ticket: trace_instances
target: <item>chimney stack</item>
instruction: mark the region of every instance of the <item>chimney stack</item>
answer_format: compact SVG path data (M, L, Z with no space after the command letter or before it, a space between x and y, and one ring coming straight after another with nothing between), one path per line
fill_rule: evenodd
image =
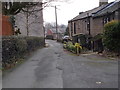
M101 6L107 4L108 4L108 0L99 0L99 6Z
M79 12L79 15L83 13L84 12Z

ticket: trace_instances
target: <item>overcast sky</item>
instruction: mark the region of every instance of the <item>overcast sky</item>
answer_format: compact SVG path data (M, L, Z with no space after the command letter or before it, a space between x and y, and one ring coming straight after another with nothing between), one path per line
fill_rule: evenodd
M57 9L58 17L58 24L63 24L67 25L68 24L68 20L70 20L79 14L79 12L80 12L84 11L89 10L98 6L99 6L99 0L70 0L69 2L65 3L52 3L54 7L54 5L59 5L57 6L58 10ZM45 8L43 12L44 20L46 22L55 22L55 9L52 7L49 7ZM107 0L110 2L114 1L116 0Z

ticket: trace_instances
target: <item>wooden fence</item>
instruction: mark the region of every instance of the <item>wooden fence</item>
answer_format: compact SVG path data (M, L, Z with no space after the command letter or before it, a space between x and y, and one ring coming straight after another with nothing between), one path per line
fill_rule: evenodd
M2 15L0 19L1 24L2 24L0 28L1 28L0 31L0 35L4 36L13 35L12 25L11 24L9 20L9 16L6 16Z

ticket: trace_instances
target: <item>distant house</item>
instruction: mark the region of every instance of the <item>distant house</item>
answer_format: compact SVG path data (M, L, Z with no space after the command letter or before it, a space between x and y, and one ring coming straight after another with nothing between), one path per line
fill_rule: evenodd
M64 35L66 28L61 28L59 27L57 32L56 33L56 28L52 27L54 28L52 28L48 30L47 29L46 36L50 36L54 38L52 39L60 39L61 40Z
M18 28L20 28L21 34L23 36L33 36L44 37L43 21L43 13L41 9L42 7L42 2L40 5L36 6L33 7L35 8L26 8L26 10L31 11L33 12L29 13L25 12L22 11L16 15L15 16L16 22L15 23Z
M52 30L47 30L46 35L53 35L53 34Z
M47 39L54 39L52 29L51 31L50 29L46 31L46 36L45 34L46 38Z
M101 48L103 48L102 45L102 38L101 40L100 36L103 32L103 30L104 24L112 20L120 20L120 0L117 0L113 2L109 3L108 4L108 0L100 0L99 5L99 7L97 7L91 10L84 12L80 12L79 15L72 19L73 20L68 21L68 25L70 36L73 40L74 42L78 42L82 44L82 46L84 46L88 48L89 49L94 49L98 50L100 45ZM97 42L95 41L100 42L96 44L95 43ZM97 38L97 40L95 38L96 36ZM98 47L93 47L96 46Z

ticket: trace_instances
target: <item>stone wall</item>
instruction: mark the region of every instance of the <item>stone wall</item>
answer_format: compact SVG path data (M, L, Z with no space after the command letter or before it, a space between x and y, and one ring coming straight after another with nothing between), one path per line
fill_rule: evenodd
M90 19L92 20L91 23L92 21L91 26L91 34L93 37L98 34L103 33L104 26L103 23L103 19L104 18L100 17L98 18Z

